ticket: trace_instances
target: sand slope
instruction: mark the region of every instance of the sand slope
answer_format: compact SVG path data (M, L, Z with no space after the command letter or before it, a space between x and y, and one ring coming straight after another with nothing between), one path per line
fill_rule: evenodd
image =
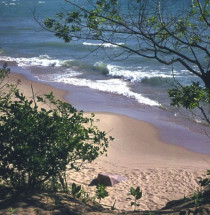
M101 202L111 206L116 199L116 207L120 209L131 210L130 201L128 194L131 186L140 186L143 191L143 196L140 201L141 205L140 210L157 209L162 207L169 201L181 198L188 196L201 189L198 182L205 173L207 168L210 168L210 156L195 153L183 148L162 142L158 137L158 131L152 126L147 123L143 122L123 116L110 114L96 114L96 118L101 120L97 123L100 128L105 130L115 138L114 142L110 145L107 158L104 156L97 159L93 164L89 164L85 169L80 172L74 174L70 173L68 179L76 183L81 184L94 196L95 191L95 187L88 186L92 179L96 177L99 172L111 173L118 174L127 178L127 180L107 189L111 195Z

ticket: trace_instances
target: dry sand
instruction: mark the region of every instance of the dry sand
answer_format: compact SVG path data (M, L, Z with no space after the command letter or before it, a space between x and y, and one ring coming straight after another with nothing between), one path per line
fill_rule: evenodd
M30 98L34 97L32 95L32 89L33 87L33 89L35 96L41 96L45 94L49 94L52 91L56 98L63 99L64 101L64 97L67 93L65 91L56 89L48 85L37 82L34 82L27 79L22 75L14 73L11 73L9 76L9 80L8 78L9 83L15 84L19 83L18 86L18 90L19 88L21 92L23 92L26 97ZM30 87L32 86L32 88Z
M210 168L210 155L198 154L184 148L163 142L159 137L158 130L153 126L147 123L120 115L103 113L97 113L95 118L97 119L96 124L101 130L105 130L110 135L116 139L110 144L107 157L103 156L99 158L79 172L68 172L68 181L70 185L73 182L83 185L85 190L90 192L90 196L94 196L95 191L95 187L88 186L93 179L96 178L99 172L117 174L127 178L127 180L118 184L113 187L108 187L109 196L101 203L110 206L116 201L115 207L119 209L131 210L130 201L128 194L131 186L140 186L143 192L143 196L140 202L140 209L158 209L162 207L169 201L181 198L191 195L197 190L201 189L198 183L201 177L205 175L206 169ZM53 91L55 96L59 98L64 98L66 92L49 86L44 84L33 82L33 88L36 95L41 95ZM22 79L19 87L27 96L31 96L31 81L27 80L22 76L15 74L11 74L10 79L13 83L18 79Z

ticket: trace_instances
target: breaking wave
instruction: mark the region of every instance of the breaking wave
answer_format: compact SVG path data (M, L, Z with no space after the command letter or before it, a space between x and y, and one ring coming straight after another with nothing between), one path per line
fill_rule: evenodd
M174 79L171 77L149 77L151 78L146 77L142 79L141 82L142 83L149 84L153 86L159 86L168 85L170 86L174 84Z
M0 53L1 55L4 51L0 46Z
M41 66L46 67L48 66L53 67L57 67L62 65L62 61L61 61L57 59L53 59L47 55L40 55L39 57L25 58L15 58L2 56L1 55L0 60L7 61L13 61L17 62L18 66L22 67L31 66Z
M117 43L117 45L113 44L109 43L93 43L83 42L83 45L88 46L99 46L107 48L118 48L119 46L118 45L124 45L124 43Z
M161 72L163 71L156 70L152 70L148 68L147 67L143 68L140 67L134 70L132 69L134 68L126 68L118 66L108 65L109 74L107 75L114 77L122 78L125 80L127 80L133 82L142 82L149 79L156 78L169 79L173 78L173 76L179 77L180 75L179 73L173 74L173 75L168 72L166 73Z
M18 66L25 67L35 66L40 67L56 67L54 68L63 67L53 74L39 74L39 78L42 80L57 82L60 82L77 86L82 86L105 92L107 92L125 96L137 100L139 103L151 106L161 106L158 102L148 98L140 93L133 92L129 86L130 83L138 83L148 84L152 86L156 86L171 85L173 82L173 77L179 78L183 78L186 71L176 72L175 70L173 74L167 71L163 71L153 70L148 67L125 67L108 64L101 61L91 64L85 61L69 60L64 60L54 59L47 55L41 55L37 57L27 58L14 58L10 57L0 56L0 60L11 61L17 61ZM95 76L96 74L101 76Z
M73 85L78 86L89 87L89 88L101 91L106 92L112 93L125 96L137 100L139 103L151 106L160 106L160 104L158 102L145 97L140 94L133 92L128 87L126 82L120 79L99 80L91 80L78 78L70 76L66 75L68 76L56 76L56 78L52 79L52 81L64 83Z

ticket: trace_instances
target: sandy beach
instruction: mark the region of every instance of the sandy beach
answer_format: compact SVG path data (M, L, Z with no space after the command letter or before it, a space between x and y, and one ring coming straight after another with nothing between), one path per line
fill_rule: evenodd
M108 157L104 156L100 157L92 163L88 165L79 172L68 172L68 180L69 184L74 182L83 186L86 191L90 192L90 196L94 196L95 190L95 186L88 186L93 179L97 177L98 173L109 173L121 175L127 179L113 187L108 187L109 197L102 201L102 204L111 206L116 199L115 207L119 209L131 210L130 201L128 194L131 186L140 186L143 192L143 196L140 202L140 210L151 209L158 209L164 206L169 201L189 196L201 189L198 182L205 174L207 169L210 168L210 155L196 153L180 146L170 144L161 140L158 129L149 123L130 118L126 116L108 113L96 113L96 125L102 130L104 130L116 139L110 144L108 151ZM27 97L31 97L31 83L36 95L42 95L53 91L55 98L64 99L66 92L41 83L28 81L23 75L16 74L11 74L9 80L14 84L17 80L21 80L19 87Z

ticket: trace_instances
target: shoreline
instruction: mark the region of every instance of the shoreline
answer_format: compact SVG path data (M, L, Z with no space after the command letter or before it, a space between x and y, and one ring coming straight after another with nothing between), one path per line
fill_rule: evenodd
M167 123L168 127L176 128L176 131L182 129L179 125L172 121L164 122L165 119L158 118L156 119L152 118L153 122L147 115L153 107L148 107L149 111L143 110L140 116L127 114L125 112L119 113L114 111L110 111L102 110L104 111L88 110L80 109L71 102L71 99L75 92L71 93L67 90L52 84L39 81L34 78L30 79L31 77L21 73L18 73L11 71L9 80L14 83L18 80L23 80L18 87L20 90L22 89L27 97L32 97L31 84L40 90L35 90L36 95L43 95L48 93L53 92L55 97L72 104L78 110L82 110L86 113L95 113L98 115L116 115L120 117L126 117L130 119L138 121L142 123L149 124L153 128L157 130L158 134L158 139L161 141L174 146L178 146L184 149L200 154L205 154L210 155L210 140L207 147L209 147L209 151L203 150L205 152L200 152L181 144L174 143L173 141L170 142L171 135L169 134L165 136L162 134L165 126L161 123ZM181 134L176 134L176 138L186 138ZM81 90L81 87L71 86L71 88L69 89L76 88L76 93L78 93L77 90L79 87ZM11 65L18 66L13 61ZM119 96L114 95L110 95L115 98ZM85 95L81 95L83 100L84 96ZM84 87L82 90L86 90ZM100 93L99 91L95 93ZM121 99L124 98L120 96ZM134 101L134 106L136 103ZM171 133L173 130L171 128ZM165 133L169 131L167 130ZM65 86L68 87L70 86ZM77 104L78 100L76 103ZM191 146L192 148L192 143ZM161 132L162 129L162 133Z
M143 192L143 196L141 200L141 210L154 209L160 209L169 201L192 195L195 191L200 189L198 181L205 176L206 171L210 166L210 155L196 153L183 147L171 144L166 142L161 139L159 131L156 127L149 123L118 114L102 113L96 113L95 119L96 119L95 125L116 139L111 143L108 149L108 156L102 156L96 159L94 162L87 165L79 172L67 172L67 180L70 184L74 182L83 186L85 191L89 192L90 196L94 196L95 190L95 186L89 186L90 183L100 172L105 173L119 174L127 179L113 187L108 187L109 196L100 203L111 206L116 199L116 208L123 210L132 210L127 195L131 186L140 186ZM21 79L20 90L26 93L26 97L31 95L31 84L32 82L35 95L42 94L52 91L57 98L62 99L68 95L66 91L54 88L46 84L35 82L28 80L22 75L11 73L10 79L14 84L17 79Z
M201 156L203 160L208 160L209 157L209 167L210 165L210 155L202 153L195 152L186 148L182 146L178 146L169 142L162 140L159 129L154 125L150 123L120 114L105 112L95 112L96 116L95 119L95 123L101 130L105 130L109 135L113 135L113 129L115 129L115 133L119 136L118 140L121 145L117 148L124 148L125 154L130 151L135 152L138 156L140 151L144 156L147 154L158 159L161 163L161 157L166 156L165 152L169 154L167 159L172 159L174 155L173 156L174 151L179 153L179 163L182 157L184 162L187 154L191 155L191 162L194 162L193 158L197 156ZM64 90L53 87L47 84L33 81L27 79L23 74L11 73L8 80L14 84L20 80L20 84L18 85L18 89L23 92L25 96L29 98L32 97L31 85L32 85L36 97L38 95L43 95L52 92L56 98L60 99L66 102L71 102L65 98L68 96L68 92ZM138 145L138 139L142 141L147 144L143 146ZM130 138L135 139L134 143L129 142L126 138L128 139ZM158 167L164 167L170 165L163 162L164 165ZM92 112L85 112L86 116L87 115ZM132 145L133 143L133 150L131 150ZM175 167L179 164L176 162ZM195 160L195 167L197 161ZM155 161L153 165L155 165ZM167 149L166 151L163 150ZM132 157L133 160L133 154Z
M206 132L210 132L210 128L200 124L191 121L182 117L175 117L172 112L156 107L146 106L139 103L133 99L128 98L123 96L91 89L87 87L83 87L55 82L44 81L39 79L36 74L37 69L40 73L41 68L33 67L26 68L18 67L16 62L8 62L9 67L10 67L13 74L18 74L23 75L26 79L36 83L45 84L50 87L51 91L56 88L57 89L65 91L65 96L64 94L65 101L69 102L78 110L82 110L85 112L104 113L117 114L125 116L142 121L146 122L156 127L158 130L162 141L169 143L173 145L177 145L198 153L209 154L210 156L210 143L209 139L206 134ZM49 68L45 68L44 71L47 72Z

